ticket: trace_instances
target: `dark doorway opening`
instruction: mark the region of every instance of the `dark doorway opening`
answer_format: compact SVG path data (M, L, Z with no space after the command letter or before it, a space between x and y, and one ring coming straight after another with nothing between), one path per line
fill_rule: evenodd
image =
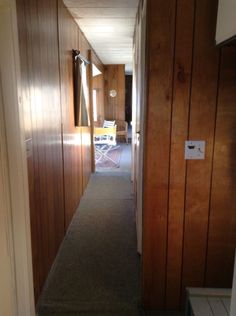
M132 121L132 75L126 75L125 78L125 120L130 126L130 122Z

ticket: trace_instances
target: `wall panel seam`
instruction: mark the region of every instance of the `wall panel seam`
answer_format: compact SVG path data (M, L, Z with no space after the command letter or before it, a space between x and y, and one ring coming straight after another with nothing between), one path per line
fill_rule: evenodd
M165 283L165 290L164 288L165 294L164 300L165 304L165 308L167 304L167 280L168 254L168 250L169 230L169 214L170 194L170 180L171 160L171 156L172 138L172 134L173 128L172 124L173 118L173 109L174 95L175 75L175 69L176 49L176 34L177 14L177 4L178 0L175 0L175 16L173 24L174 25L173 36L173 48L172 55L173 53L172 64L172 81L171 85L172 89L171 103L170 124L169 148L169 157L168 178L168 191L167 210L167 214L166 231L167 235L166 250L166 256Z
M190 123L191 111L192 88L193 78L194 55L195 44L196 24L196 1L198 0L194 0L194 17L193 26L192 33L193 31L192 47L191 68L191 72L189 96L189 106L188 117L187 136L187 140L189 140ZM185 222L186 208L187 187L188 171L188 163L186 159L185 164L185 182L184 203L184 210L183 223L183 227L182 254L182 265L180 283L180 294L179 299L181 305L182 300L183 290L183 283L184 263L184 250L185 232L185 228L186 220Z
M209 200L208 220L207 231L206 250L205 260L204 279L204 286L206 286L206 282L208 265L207 266L208 259L209 239L210 222L211 212L211 206L212 202L211 198L212 196L213 176L214 165L215 151L215 142L216 136L217 118L218 111L219 97L219 91L221 72L222 50L222 49L220 49L219 53L218 64L218 68L217 85L216 100L215 105L216 103L215 112L214 125L213 144L212 152L211 167L210 187Z
M63 198L64 218L64 235L65 237L66 229L66 214L65 195L65 170L64 151L64 130L63 125L62 106L62 94L61 87L62 89L61 74L61 61L60 42L60 37L59 18L59 4L58 0L57 1L57 37L58 55L59 75L59 83L60 87L59 91L60 95L60 106L61 126L61 141L62 161L62 167L63 193Z

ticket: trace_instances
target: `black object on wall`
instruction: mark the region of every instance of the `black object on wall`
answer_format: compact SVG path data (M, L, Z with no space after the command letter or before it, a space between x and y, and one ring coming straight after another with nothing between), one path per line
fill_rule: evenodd
M128 122L129 125L132 120L132 78L133 80L132 75L126 75L125 78L125 121Z

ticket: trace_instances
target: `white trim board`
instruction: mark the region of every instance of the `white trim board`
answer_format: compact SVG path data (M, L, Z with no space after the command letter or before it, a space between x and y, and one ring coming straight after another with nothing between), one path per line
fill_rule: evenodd
M0 0L0 40L1 44L0 57L0 70L2 82L3 120L5 124L5 133L1 133L1 142L3 137L7 147L7 152L5 156L9 169L9 186L7 185L5 176L5 190L9 191L10 204L10 208L6 209L8 221L4 221L4 230L10 232L6 239L7 246L10 254L8 257L11 266L15 271L15 277L11 277L12 287L12 291L8 292L8 298L12 303L12 309L7 311L7 314L1 311L2 306L0 306L0 314L6 316L35 316L35 311L33 293L32 260L31 253L30 223L29 214L29 200L27 176L27 169L24 136L23 116L22 109L20 102L20 69L17 25L16 8L15 0ZM5 290L5 284L1 284L1 290ZM1 291L0 295L4 295Z
M11 207L9 185L9 177L8 168L7 151L5 130L5 126L3 118L3 101L2 97L1 76L0 79L0 247L1 251L0 270L0 280L1 284L0 289L0 315L16 315L16 310L15 279L14 264L13 243L12 236L11 213Z

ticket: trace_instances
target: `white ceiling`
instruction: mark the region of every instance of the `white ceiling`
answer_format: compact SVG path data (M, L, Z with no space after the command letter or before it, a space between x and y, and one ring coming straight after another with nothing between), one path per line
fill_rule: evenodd
M139 0L63 0L70 12L101 60L105 64L125 64L127 73L132 71L132 46L135 21Z

